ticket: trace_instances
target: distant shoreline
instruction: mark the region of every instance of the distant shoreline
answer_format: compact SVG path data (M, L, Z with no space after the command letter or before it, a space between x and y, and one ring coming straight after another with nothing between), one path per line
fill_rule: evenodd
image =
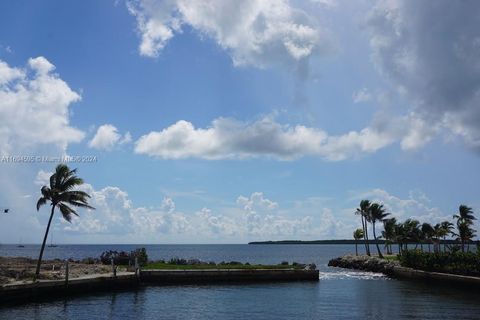
M337 240L333 239L328 240L290 240L268 241L255 241L247 243L250 245L254 245L277 244L282 244L280 245L287 244L349 244L353 245L358 244L358 245L362 244L362 245L366 242L363 240L359 240L357 241L349 239L339 239ZM441 240L439 244L458 244L458 241L452 240L444 240L446 241ZM369 240L369 244L385 244L385 240ZM428 243L423 243L424 245L428 245ZM473 244L476 242L472 242L469 244ZM391 243L396 245L398 243ZM415 243L408 243L411 244L417 244Z

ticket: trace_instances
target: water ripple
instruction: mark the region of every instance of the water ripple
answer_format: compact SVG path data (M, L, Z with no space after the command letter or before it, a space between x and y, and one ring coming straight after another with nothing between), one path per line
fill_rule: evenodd
M336 280L351 279L374 280L386 280L390 278L381 273L367 272L363 271L347 270L346 271L324 272L320 272L320 276L319 276L321 280Z

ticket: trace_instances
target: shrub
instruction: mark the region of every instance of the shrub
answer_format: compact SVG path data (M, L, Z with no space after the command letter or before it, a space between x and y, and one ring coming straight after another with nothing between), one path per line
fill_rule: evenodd
M138 248L133 251L130 254L131 263L134 264L135 258L135 256L138 260L139 265L142 266L146 265L148 262L148 255L145 248Z
M135 261L135 257L137 257L139 265L142 266L146 265L148 261L148 256L145 248L137 248L129 253L124 251L109 250L102 253L100 257L100 261L104 264L111 264L111 260L113 259L115 265L134 265Z
M402 266L427 271L449 273L478 276L480 275L480 255L472 252L462 252L458 251L429 253L418 250L406 250L399 256L399 260Z

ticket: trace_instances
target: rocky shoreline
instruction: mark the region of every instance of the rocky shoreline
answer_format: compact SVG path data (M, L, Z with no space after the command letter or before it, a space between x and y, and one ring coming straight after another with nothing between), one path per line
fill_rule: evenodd
M391 277L394 273L394 268L401 265L396 261L383 259L373 256L359 255L361 256L349 255L344 256L332 259L329 261L328 266L345 268L349 269L353 269L366 271L373 272L383 273Z
M37 260L23 257L0 257L0 285L11 283L18 281L29 281L34 277L36 265ZM107 274L112 272L111 266L101 264L99 261L94 261L94 259L85 259L81 261L75 260L69 260L69 278L76 278L87 275L98 274ZM44 260L42 263L40 279L49 280L65 279L65 260L53 259L55 260ZM119 272L124 270L118 270Z

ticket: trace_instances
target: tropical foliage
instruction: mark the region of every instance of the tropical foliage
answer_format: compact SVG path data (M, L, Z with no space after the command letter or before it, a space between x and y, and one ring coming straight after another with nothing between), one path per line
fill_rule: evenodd
M353 236L356 242L355 244L356 254L358 257L358 240L364 238L364 230L362 228L358 228L353 232Z
M458 212L453 216L455 224L449 221L442 221L433 225L427 222L422 223L415 219L410 219L400 222L394 217L390 217L390 213L387 213L383 205L367 200L362 200L359 207L354 213L361 216L362 229L366 255L370 255L368 234L370 224L373 235L379 256L384 257L376 241L380 238L384 239L385 243L384 249L387 254L393 254L392 245L397 243L398 247L398 254L402 255L413 245L416 250L420 245L420 252L424 251L424 245L428 248L428 252L432 252L432 245L434 254L442 251L441 246L443 243L443 252L459 250L463 252L468 252L470 245L476 236L476 231L473 227L475 217L472 208L465 205L460 205ZM383 225L383 230L380 237L377 237L377 227L381 222ZM452 240L446 241L449 236L453 237L454 244L452 246ZM360 240L355 236L356 230L354 236L354 240Z
M477 253L456 251L450 252L437 252L433 253L423 252L420 250L408 250L403 252L399 257L402 266L428 271L459 274L463 275L480 276L480 254L477 249Z

